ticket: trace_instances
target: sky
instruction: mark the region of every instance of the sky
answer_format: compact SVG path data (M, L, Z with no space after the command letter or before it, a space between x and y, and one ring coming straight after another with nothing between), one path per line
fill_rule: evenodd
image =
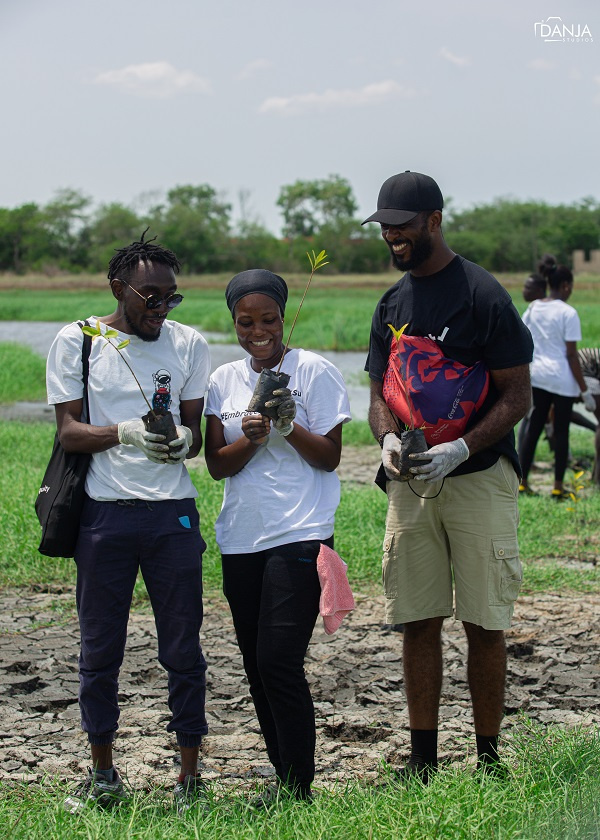
M350 181L362 219L375 210L379 187L388 176L408 169L432 175L458 210L503 197L569 204L589 195L600 201L600 4L595 0L430 0L426 3L379 0L251 0L0 0L0 99L2 103L0 207L14 207L27 202L48 203L61 188L79 189L97 205L118 201L142 211L179 184L210 184L232 207L232 217L258 221L279 234L283 220L275 202L283 185L338 175Z

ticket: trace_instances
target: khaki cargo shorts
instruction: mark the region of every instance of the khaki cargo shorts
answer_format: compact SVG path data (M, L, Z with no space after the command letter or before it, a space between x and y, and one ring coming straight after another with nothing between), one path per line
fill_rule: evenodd
M383 550L383 582L386 601L386 622L393 624L454 615L457 620L472 623L489 630L509 629L514 606L522 581L522 570L517 543L518 507L518 478L508 458L502 456L495 465L486 470L447 479L443 482L387 482L388 510Z

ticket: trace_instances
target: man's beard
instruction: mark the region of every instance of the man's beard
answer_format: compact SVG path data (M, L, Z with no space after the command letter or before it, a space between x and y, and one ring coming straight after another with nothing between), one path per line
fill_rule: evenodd
M429 259L432 254L434 249L433 240L427 229L427 222L424 222L419 231L417 236L411 246L411 256L407 259L403 260L394 253L390 245L390 249L392 256L392 261L395 268L400 271L407 271L417 268Z
M152 334L142 332L132 321L129 316L125 308L124 314L125 320L134 335L138 337L142 340L148 342L154 342L158 340L160 336L160 329L157 334L152 333Z

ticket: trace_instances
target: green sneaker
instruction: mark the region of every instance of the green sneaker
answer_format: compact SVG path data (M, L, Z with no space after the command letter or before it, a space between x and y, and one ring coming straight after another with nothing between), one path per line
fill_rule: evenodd
M64 801L63 806L69 813L76 814L85 808L90 802L104 808L109 808L122 803L127 797L125 786L116 769L114 769L114 777L112 781L97 775L90 767L87 777L78 786L72 795L68 796Z
M188 775L182 781L178 781L175 786L173 792L173 796L176 808L178 814L182 815L194 807L207 811L208 809L208 791L206 783L198 776Z

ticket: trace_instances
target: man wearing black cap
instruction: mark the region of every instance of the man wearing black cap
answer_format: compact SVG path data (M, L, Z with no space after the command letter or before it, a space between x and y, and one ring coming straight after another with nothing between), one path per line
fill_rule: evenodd
M381 298L373 317L366 368L371 378L370 426L382 449L382 463L377 481L389 495L383 558L386 622L404 624L404 673L411 733L411 755L399 777L415 775L427 783L437 766L438 716L443 674L441 636L444 618L453 615L463 622L468 641L468 682L472 700L479 770L499 774L497 743L503 709L506 663L504 632L509 626L522 577L517 540L519 464L514 445L513 428L529 408L529 367L533 343L508 294L486 270L452 252L441 231L443 198L437 183L428 175L407 171L387 179L379 192L377 210L365 222L378 222L396 268L406 274ZM428 452L413 459L408 475L401 474L402 428L423 428Z

